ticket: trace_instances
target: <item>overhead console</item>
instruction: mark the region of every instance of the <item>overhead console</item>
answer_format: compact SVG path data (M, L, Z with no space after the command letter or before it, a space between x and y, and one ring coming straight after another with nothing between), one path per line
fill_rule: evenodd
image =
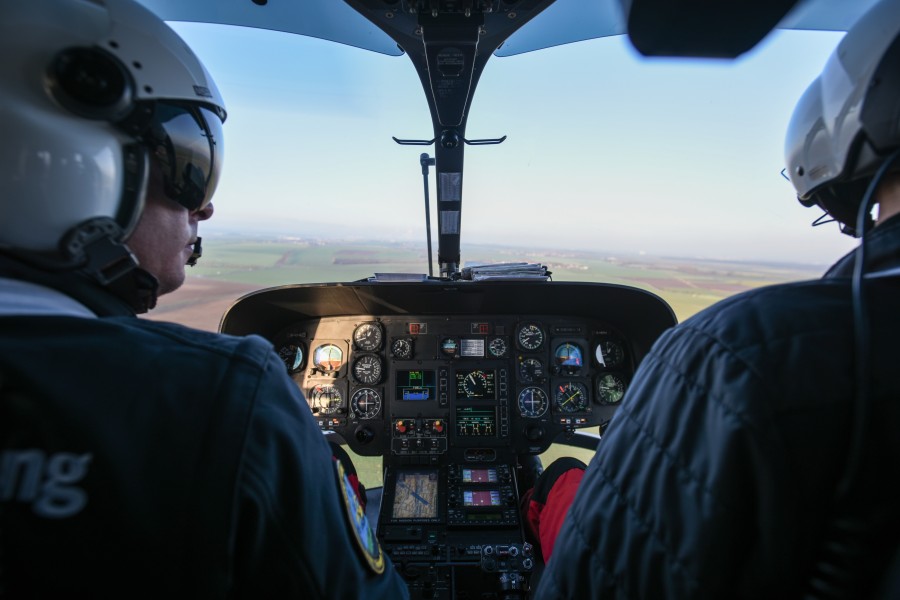
M429 283L364 283L285 286L253 293L236 302L222 319L221 331L233 334L257 333L271 340L322 430L338 434L357 454L383 457L385 480L377 531L378 538L408 581L414 597L456 597L471 584L473 593L499 585L516 594L524 591L538 559L524 537L519 511L519 468L525 456L543 453L556 439L579 428L599 426L612 418L638 365L660 333L676 323L667 303L645 291L616 285L524 281Z

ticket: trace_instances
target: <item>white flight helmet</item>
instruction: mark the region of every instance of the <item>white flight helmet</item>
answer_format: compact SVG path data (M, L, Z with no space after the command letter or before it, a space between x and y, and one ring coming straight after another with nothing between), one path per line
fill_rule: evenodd
M116 242L129 235L142 212L150 153L154 153L163 165L167 196L193 210L208 203L216 187L222 156L221 126L226 115L221 95L203 65L177 34L150 11L131 0L0 0L0 139L0 251L50 256L60 253L60 243L75 227L92 220L114 226Z
M842 231L857 237L863 233L856 231L856 214L870 178L890 153L900 147L900 10L900 0L883 0L870 10L849 30L827 62L821 75L812 83L798 102L788 128L785 145L787 172L804 206L817 205L842 224Z

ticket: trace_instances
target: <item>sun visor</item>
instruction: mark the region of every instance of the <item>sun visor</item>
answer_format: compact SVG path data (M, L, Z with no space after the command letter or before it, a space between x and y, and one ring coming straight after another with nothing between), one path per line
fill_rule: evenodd
M798 0L771 0L763 3L758 0L732 0L725 2L711 2L707 0L630 0L623 0L626 6L628 35L632 43L642 55L651 56L734 58L753 48L781 21Z

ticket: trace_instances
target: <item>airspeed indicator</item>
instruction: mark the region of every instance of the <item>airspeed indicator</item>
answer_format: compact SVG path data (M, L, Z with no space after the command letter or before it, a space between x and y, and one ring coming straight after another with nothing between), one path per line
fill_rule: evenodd
M353 333L353 340L359 349L371 352L379 350L383 342L383 331L380 325L374 322L360 324Z
M539 349L543 343L544 339L544 334L541 328L536 323L526 323L519 327L517 335L517 341L522 349L532 351Z

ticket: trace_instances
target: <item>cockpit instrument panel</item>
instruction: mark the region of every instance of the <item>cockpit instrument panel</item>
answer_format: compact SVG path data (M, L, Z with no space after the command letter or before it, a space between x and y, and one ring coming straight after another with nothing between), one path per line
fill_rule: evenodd
M337 433L359 454L407 457L439 457L447 453L492 456L507 452L519 455L541 453L561 434L607 422L620 404L637 364L661 331L675 323L670 308L653 294L621 286L543 282L446 283L434 284L331 284L277 288L252 294L238 302L223 319L223 332L259 333L271 339L322 430Z
M313 350L313 360L307 369L288 369L306 398L322 429L340 433L357 453L374 455L388 452L397 436L396 422L409 419L410 428L420 432L423 422L437 419L448 425L441 433L402 434L403 444L396 452L431 453L436 448L479 446L512 448L521 453L541 453L560 432L601 424L611 418L636 364L629 339L603 319L554 314L501 315L481 314L474 316L414 314L400 316L371 314L305 319L289 323L275 334L274 341L283 349L297 345L293 340L306 339ZM615 369L594 359L608 356ZM505 343L510 334L518 341L513 349Z

